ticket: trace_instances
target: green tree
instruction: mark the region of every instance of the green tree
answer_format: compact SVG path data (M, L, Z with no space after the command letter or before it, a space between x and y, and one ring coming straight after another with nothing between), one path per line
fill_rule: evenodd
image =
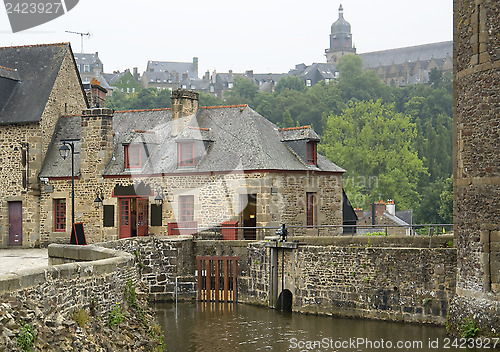
M448 178L444 182L444 186L442 191L440 195L440 205L438 211L439 214L444 223L453 223L453 176Z
M199 105L202 106L219 106L224 105L224 104L223 100L213 95L201 92L199 94Z
M361 57L357 55L345 55L340 58L337 65L339 72L338 87L340 91L342 99L346 101L352 100L357 101L365 101L382 99L385 102L391 102L394 100L393 93L393 89L382 82L374 70L363 70Z
M367 102L351 102L341 115L329 115L319 150L328 158L348 171L344 176L346 181L344 185L353 205L367 208L368 204L381 198L388 199L392 197L402 209L413 208L418 204L420 196L417 187L420 176L426 173L426 169L417 154L413 146L416 135L416 125L410 121L410 117L394 111L394 104L384 104L380 100Z
M233 87L227 94L227 101L232 104L237 104L244 103L251 104L259 91L258 87L250 80L244 77L236 76L234 79L234 83Z
M285 90L295 90L300 92L304 92L306 88L305 83L299 77L295 76L285 76L279 80L275 87L275 91L277 95L278 94Z

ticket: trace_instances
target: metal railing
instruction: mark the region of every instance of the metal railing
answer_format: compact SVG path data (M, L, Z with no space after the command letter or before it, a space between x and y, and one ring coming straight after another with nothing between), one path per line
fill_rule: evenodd
M408 236L423 235L437 236L438 235L452 232L453 228L453 224L423 224L401 225L378 224L374 225L323 225L303 226L295 225L285 226L288 230L288 237L293 237L297 235L336 236L367 236L375 234L387 236L396 234L396 230L401 229L400 233ZM281 226L255 227L236 227L214 226L212 227L196 227L176 228L172 229L184 234L192 235L195 238L199 239L220 240L224 239L223 231L230 230L237 230L237 239L246 239L245 234L251 233L253 238L255 233L255 239L263 239L268 236L274 236ZM353 228L356 231L348 231ZM446 231L449 227L450 231Z

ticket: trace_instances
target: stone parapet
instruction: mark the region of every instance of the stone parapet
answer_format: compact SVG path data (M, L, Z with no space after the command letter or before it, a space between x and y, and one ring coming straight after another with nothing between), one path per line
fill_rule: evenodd
M127 253L93 246L83 246L51 244L49 248L49 262L58 264L40 268L21 270L14 274L0 275L0 293L12 293L21 292L31 299L51 301L55 300L59 309L68 312L76 307L90 305L92 300L97 301L104 312L110 310L115 303L122 300L124 289L128 280L137 281L134 265L134 256ZM45 295L48 291L51 295Z

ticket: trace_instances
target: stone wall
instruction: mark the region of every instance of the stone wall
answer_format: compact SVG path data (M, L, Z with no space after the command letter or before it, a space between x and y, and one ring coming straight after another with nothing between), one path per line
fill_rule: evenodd
M21 351L16 338L23 335L22 325L27 324L37 336L32 349L38 351L133 351L147 351L158 350L163 340L163 333L155 322L152 310L148 307L137 281L137 271L134 265L134 256L123 252L92 246L52 245L48 249L50 262L57 265L37 269L20 271L15 274L0 275L0 351ZM122 321L115 319L110 323L111 316L117 317L116 308L119 312Z
M87 307L96 301L103 312L107 312L118 302L122 301L125 286L130 279L134 284L137 280L133 256L127 253L91 246L79 246L51 244L49 248L49 253L52 263L66 263L63 264L21 271L17 273L0 275L0 293L9 292L18 296L20 300L27 299L38 301L57 308L61 312L67 313L78 307Z
M454 231L457 237L458 262L457 279L457 296L450 311L450 329L457 334L461 323L468 318L473 320L483 336L499 336L500 296L500 209L500 96L499 92L500 70L500 44L499 29L500 3L495 0L456 0L454 4L454 200Z
M148 288L148 299L152 301L167 301L175 299L176 287L177 281L177 289L178 299L194 299L196 296L196 279L194 275L195 271L194 252L193 242L191 236L187 238L177 237L159 237L152 236L148 237L137 237L98 244L104 247L126 252L135 256L135 266L139 274L139 280L146 284Z
M62 62L61 67L39 123L0 126L0 196L0 244L0 248L9 246L9 202L22 202L22 243L23 247L33 247L40 244L40 208L39 204L40 184L38 177L58 119L62 115L79 113L87 106L70 50L68 50Z
M455 292L456 276L456 250L452 248L443 248L452 237L447 236L432 243L428 237L425 242L418 237L417 243L413 243L413 237L399 238L391 248L384 245L392 240L388 237L382 241L370 243L366 239L350 238L350 246L344 246L345 239L340 237L339 244L324 244L320 245L300 244L297 250L285 249L284 289L290 290L293 295L293 311L406 322L432 323L444 325L450 302ZM263 242L248 246L248 278L240 293L240 299L253 303L268 304L269 300L270 264L270 250ZM281 292L281 281L282 253L280 248L278 254L278 292Z
M242 196L248 194L257 194L256 214L257 226L277 226L281 223L302 226L306 226L306 192L316 192L318 201L315 205L315 224L320 225L342 225L342 174L265 172L217 174L171 175L160 177L138 175L133 177L100 179L87 170L89 165L94 163L83 161L81 177L75 180L76 210L76 222L83 222L88 242L93 243L118 239L119 229L119 202L113 191L118 187L147 185L153 192L146 196L152 204L159 188L165 196L162 208L162 226L149 226L149 234L166 235L168 222L177 222L179 218L179 197L185 195L193 195L195 200L194 219L200 227L220 226L224 221L240 221L240 213L242 209ZM70 198L71 187L68 180L51 180L52 192L41 194L42 221L41 230L43 242L53 242L70 238L70 226L67 232L53 232L53 198L67 198L67 212L71 215ZM95 190L102 186L104 199L103 204L114 206L114 227L103 227L102 209L94 209ZM319 235L337 234L342 229L322 228ZM317 230L301 228L293 230L296 235L304 235L311 231L317 234ZM256 234L259 240L270 234L260 231ZM97 141L101 136L97 133L93 133L93 142ZM96 159L100 152L92 152Z

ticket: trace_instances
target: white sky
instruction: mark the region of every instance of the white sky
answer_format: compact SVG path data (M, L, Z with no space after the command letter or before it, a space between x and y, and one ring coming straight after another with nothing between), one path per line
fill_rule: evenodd
M250 1L228 0L80 0L77 6L66 14L52 21L29 30L13 34L6 13L0 5L0 46L21 45L40 43L71 42L74 52L80 52L81 43L79 35L65 33L66 30L92 33L92 37L84 39L84 52L98 52L106 72L135 67L142 73L148 60L191 62L194 56L199 57L199 75L206 71L226 72L230 69L237 73L252 69L257 73L286 73L298 63L326 62L324 51L329 45L330 26L338 17L339 0L254 0ZM343 0L344 18L351 23L353 39L359 53L415 45L452 40L452 0Z

